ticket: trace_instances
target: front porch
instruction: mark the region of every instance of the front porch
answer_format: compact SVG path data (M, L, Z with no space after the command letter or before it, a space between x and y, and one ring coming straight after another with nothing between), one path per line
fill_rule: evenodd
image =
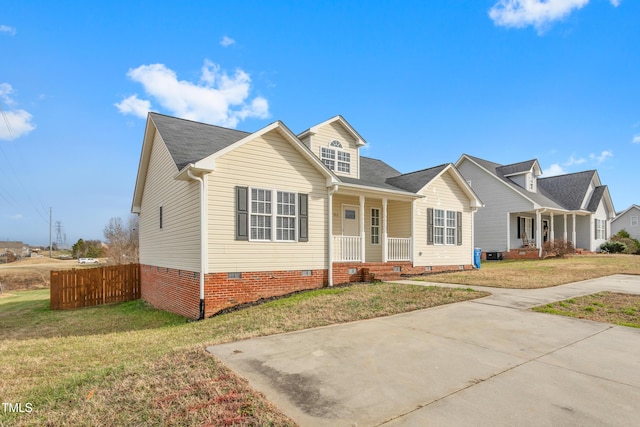
M363 238L360 236L348 236L338 235L333 237L333 242L334 252L333 261L338 262L364 262L366 245L363 244ZM400 238L388 237L383 245L383 252L381 262L398 261L412 261L412 238Z
M363 263L412 262L414 241L412 234L413 198L398 196L392 196L373 194L353 194L354 190L347 189L332 195L331 217L332 221L331 227L332 233L330 241L332 261L340 263Z

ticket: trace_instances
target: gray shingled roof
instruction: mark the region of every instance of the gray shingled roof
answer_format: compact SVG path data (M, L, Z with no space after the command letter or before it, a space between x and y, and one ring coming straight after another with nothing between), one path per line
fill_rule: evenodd
M150 117L161 135L178 169L181 170L190 163L196 162L250 135L250 133L192 121L163 115L156 113L149 113Z
M537 183L538 187L560 203L565 208L571 210L580 210L584 199L591 182L596 171L592 170L543 178L539 178Z
M387 183L395 186L410 192L416 193L440 173L445 168L450 164L444 164L438 166L409 173L387 179Z
M595 188L590 200L590 201L587 207L587 210L591 212L596 212L599 204L603 197L607 188L606 184L603 186L599 186Z
M507 177L506 178L503 174L505 170L509 171L520 170L527 164L531 167L534 161L530 160L525 162L516 163L511 165L503 165L465 154L469 158L493 174L519 193L533 201L541 206L551 208L562 209L566 209L561 202L539 185L541 179L538 179L538 192L530 192L523 188ZM502 169L499 173L498 169Z
M380 160L361 156L360 159L360 179L338 176L342 182L392 190L416 193L440 173L448 164L438 166L405 174L402 174L397 170Z
M495 168L497 174L504 177L505 176L522 173L528 172L536 161L535 159L503 166L499 166Z
M393 186L386 182L388 178L400 175L400 172L381 160L368 157L360 156L360 179L338 176L341 182L398 191L403 189Z

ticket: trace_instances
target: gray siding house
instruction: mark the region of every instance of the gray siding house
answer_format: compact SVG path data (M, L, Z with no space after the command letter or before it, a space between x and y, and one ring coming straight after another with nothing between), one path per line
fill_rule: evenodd
M625 210L617 214L617 216L611 221L611 231L612 235L616 235L619 231L624 230L628 232L631 238L640 240L640 206L634 204Z
M572 242L575 248L587 251L598 251L600 245L608 239L611 233L611 221L616 214L607 186L602 184L597 171L593 170L544 178L540 177L542 173L537 159L504 165L464 154L456 163L457 168L485 205L475 216L475 245L485 252L505 252L537 248L538 256L542 256L542 247L546 241L563 240Z

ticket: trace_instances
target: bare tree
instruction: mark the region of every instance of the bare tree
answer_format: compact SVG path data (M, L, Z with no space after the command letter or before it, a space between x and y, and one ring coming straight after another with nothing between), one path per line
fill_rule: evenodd
M110 259L116 264L135 263L139 261L138 253L139 239L139 221L137 215L130 216L126 225L120 217L115 217L110 219L108 224L103 231L108 247L107 252Z

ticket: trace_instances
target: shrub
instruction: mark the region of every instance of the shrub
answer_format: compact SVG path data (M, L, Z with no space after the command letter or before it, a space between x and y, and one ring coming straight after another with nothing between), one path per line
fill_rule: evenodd
M618 236L619 232L617 235L611 238L611 242L618 242L623 244L627 247L622 253L629 254L640 254L640 242L636 239L621 237Z
M624 243L617 241L612 240L607 242L600 245L600 249L605 252L612 253L623 253L627 248L627 247Z
M543 250L548 253L554 253L558 257L564 258L568 254L575 253L575 249L572 242L564 240L556 240L552 241L548 241L543 244Z
M611 238L630 238L630 234L624 229L622 229L616 234Z

